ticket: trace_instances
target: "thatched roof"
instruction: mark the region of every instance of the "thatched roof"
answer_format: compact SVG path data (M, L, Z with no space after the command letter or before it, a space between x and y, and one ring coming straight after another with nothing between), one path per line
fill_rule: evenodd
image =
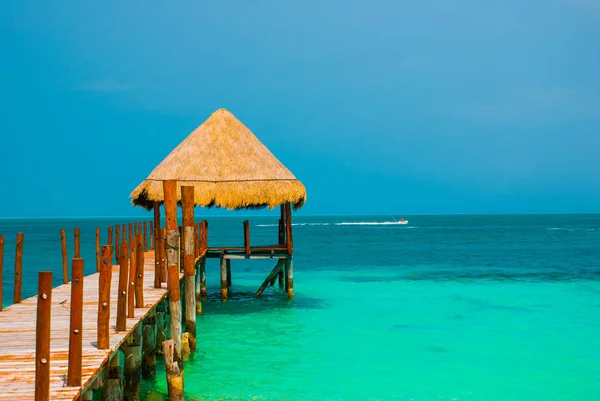
M258 140L254 134L228 111L223 108L215 112L170 153L131 194L133 204L151 209L154 201L164 202L162 181L169 179L178 181L178 202L181 198L179 188L182 184L195 186L195 205L210 207L214 206L232 209L274 207L289 201L296 208L302 207L306 198L306 190L302 183Z

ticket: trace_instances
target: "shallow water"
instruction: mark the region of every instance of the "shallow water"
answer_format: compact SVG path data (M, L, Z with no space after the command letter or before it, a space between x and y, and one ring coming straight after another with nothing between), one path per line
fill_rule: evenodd
M210 260L207 269L210 296L198 321L198 352L185 364L185 400L600 400L600 313L600 215L533 215L529 216L406 216L410 225L378 224L393 221L391 216L362 216L296 217L294 235L296 251L294 265L296 298L289 302L276 286L257 299L252 296L274 265L274 261L232 261L233 289L231 300L223 305L218 297L218 261ZM59 284L60 258L58 228L78 226L82 229L82 246L87 271L94 271L93 246L94 227L126 222L111 220L76 221L44 220L17 221L0 220L0 233L6 235L4 305L9 304L15 231L25 231L24 292L27 297L35 292L36 270L52 268ZM240 245L243 240L241 218L209 218L210 244ZM276 236L275 215L271 218L250 216L252 243L273 243ZM144 400L166 400L164 369L160 363L157 380L143 380Z

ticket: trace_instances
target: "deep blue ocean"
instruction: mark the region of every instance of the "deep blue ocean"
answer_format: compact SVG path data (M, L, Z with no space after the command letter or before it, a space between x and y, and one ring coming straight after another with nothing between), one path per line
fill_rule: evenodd
M274 265L274 261L232 261L233 290L230 302L220 303L218 261L210 260L207 267L209 297L198 322L198 352L185 364L185 400L600 400L600 215L407 215L408 225L391 224L397 216L297 216L294 220L294 269L295 299L289 302L276 285L259 298L252 296ZM14 245L17 231L25 232L23 297L35 294L38 270L54 270L56 286L61 282L60 228L67 228L70 258L73 254L72 228L80 227L87 273L95 272L94 229L101 226L104 244L108 225L128 223L131 219L56 219L0 220L0 234L5 236L4 275L4 306L12 303ZM253 215L209 218L209 246L242 246L244 218L250 219L252 245L276 243L278 213L269 216ZM164 369L160 363L158 379L142 381L143 397L148 400L166 400Z

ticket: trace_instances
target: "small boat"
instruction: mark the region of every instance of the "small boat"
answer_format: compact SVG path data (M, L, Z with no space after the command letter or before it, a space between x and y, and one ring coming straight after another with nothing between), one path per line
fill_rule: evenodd
M403 225L408 224L408 220L403 219L405 218L400 218L397 222L397 224L401 224Z

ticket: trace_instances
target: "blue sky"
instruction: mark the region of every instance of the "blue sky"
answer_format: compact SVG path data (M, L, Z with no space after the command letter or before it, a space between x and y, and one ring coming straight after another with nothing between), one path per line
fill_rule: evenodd
M39 1L5 0L0 3L0 108L2 115L0 167L5 185L0 187L0 217L37 216L128 216L147 213L130 206L129 193L171 150L216 109L225 107L235 114L308 188L308 201L302 213L371 213L600 212L600 6L595 0L497 1L310 1L140 2Z

